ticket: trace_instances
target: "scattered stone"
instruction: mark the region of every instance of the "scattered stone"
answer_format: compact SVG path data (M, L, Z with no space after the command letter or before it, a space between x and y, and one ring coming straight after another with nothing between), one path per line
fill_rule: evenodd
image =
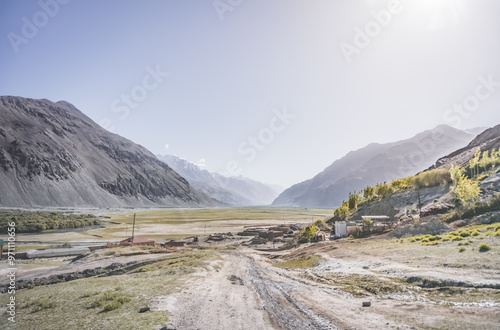
M367 266L363 266L363 270L364 269L366 270L370 268Z
M148 306L140 308L139 313L144 313L150 311L150 309L151 309L149 305Z
M365 301L362 303L362 307L371 307L371 301Z
M160 329L161 330L176 330L176 327L175 326L171 324L167 324L167 325Z
M243 280L240 278L234 275L230 275L232 276L228 277L228 281L229 279L233 285L237 285L236 284L240 285L244 285Z

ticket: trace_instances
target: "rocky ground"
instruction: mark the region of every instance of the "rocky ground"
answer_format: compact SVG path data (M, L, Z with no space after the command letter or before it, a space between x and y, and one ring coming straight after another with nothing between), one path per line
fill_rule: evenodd
M438 246L426 246L388 237L374 237L369 239L343 240L302 245L298 248L285 251L258 251L245 247L194 247L214 256L195 272L185 276L185 280L174 293L155 289L153 295L141 296L149 301L151 312L169 313L168 324L157 325L156 329L413 329L497 329L500 322L500 268L499 263L500 237L487 237L483 240L493 248L488 253L480 253L471 245L462 253L457 252L457 242L443 242ZM115 249L111 251L100 251L63 265L40 269L20 269L17 283L57 289L58 283L70 281L84 281L96 277L113 279L120 284L122 275L141 280L140 268L168 258L170 253L157 254L146 251L131 251L127 253ZM171 273L168 264L158 275ZM157 276L156 273L146 272L147 276ZM370 307L363 307L363 303L369 303Z

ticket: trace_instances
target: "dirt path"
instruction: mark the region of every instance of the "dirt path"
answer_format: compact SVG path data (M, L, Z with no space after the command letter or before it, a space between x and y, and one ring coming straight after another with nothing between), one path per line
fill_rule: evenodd
M249 264L247 259L243 258L236 254L223 254L223 266L218 270L213 269L206 273L195 277L188 283L189 289L180 293L160 299L157 303L152 306L152 310L169 310L172 315L171 321L176 329L250 329L270 329L270 321L251 287L245 284L249 281L248 274Z
M193 278L187 290L159 301L152 309L161 310L169 310L172 316L171 323L177 329L311 329L338 329L334 320L316 312L313 304L306 305L295 298L296 291L309 291L308 286L282 276L275 272L258 260L258 256L245 253L229 253L223 255L222 267L218 270L210 271L202 277Z

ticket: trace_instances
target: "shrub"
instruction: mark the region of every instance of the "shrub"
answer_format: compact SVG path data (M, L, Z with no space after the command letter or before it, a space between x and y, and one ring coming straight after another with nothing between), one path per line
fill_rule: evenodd
M491 248L489 245L488 245L484 243L481 243L479 246L479 251L482 252L486 252L492 249Z
M461 237L468 237L472 234L468 231L460 231L459 234Z
M479 236L480 235L479 231L475 230L473 232L472 230L471 236Z
M111 311L117 309L122 306L122 303L121 303L117 301L113 301L108 303L103 307L103 310L107 312L107 311Z
M105 293L91 303L90 308L95 308L103 306L103 311L110 311L116 309L120 307L125 303L131 300L129 297L123 296L116 292L110 291L106 291Z
M421 240L422 245L424 243L429 243L430 242L428 238L425 238Z
M319 219L315 221L314 225L317 227L321 228L325 228L326 226L323 220Z
M412 243L417 241L415 237L413 237L408 240Z
M487 202L477 202L472 205L462 208L453 210L446 214L442 215L442 220L448 223L458 220L463 219L471 218L477 215L483 214L489 212L496 211L500 211L500 193L498 193Z
M433 169L435 170L426 171L419 174L413 177L413 186L416 188L424 188L437 186L439 185L451 183L450 171L443 169Z
M448 236L446 236L442 238L442 241L449 241L452 239Z
M308 225L304 230L300 231L298 236L299 242L300 243L307 243L311 242L314 238L317 232L318 232L318 228L314 225Z
M463 252L467 249L465 247L461 247L457 250L460 252Z
M461 236L453 236L452 239L452 241L459 241L463 239Z
M43 310L52 308L56 307L57 304L53 301L44 299L41 299L33 303L33 307L32 312L35 313Z
M352 235L352 234L348 236L350 237L347 237L351 240L354 240L356 238Z

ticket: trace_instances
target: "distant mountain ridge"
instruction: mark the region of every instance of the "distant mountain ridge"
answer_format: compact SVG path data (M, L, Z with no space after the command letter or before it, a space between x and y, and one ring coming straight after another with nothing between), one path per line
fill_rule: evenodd
M186 180L146 149L120 136L106 131L68 102L60 101L55 103L45 99L39 100L10 96L0 96L0 206L44 206L99 207L158 206L181 207L216 206L221 204L191 187Z
M337 160L324 170L313 178L295 185L287 189L273 202L273 206L318 207L338 207L350 192L361 190L368 185L372 185L416 174L432 165L436 159L466 145L474 138L473 134L445 125L441 125L433 129L425 131L409 139L385 144L372 143L361 149L350 152L345 156Z
M483 151L490 151L493 149L499 150L500 146L500 125L496 126L485 130L471 141L468 145L453 152L437 160L437 162L430 168L449 168L453 165L460 166L466 165L469 160L474 157L475 152L479 148Z
M273 187L254 180L242 177L228 177L202 169L196 165L188 161L173 155L156 155L159 159L164 161L177 172L187 179L190 184L198 190L222 202L232 206L259 206L268 205L272 203L279 193Z

